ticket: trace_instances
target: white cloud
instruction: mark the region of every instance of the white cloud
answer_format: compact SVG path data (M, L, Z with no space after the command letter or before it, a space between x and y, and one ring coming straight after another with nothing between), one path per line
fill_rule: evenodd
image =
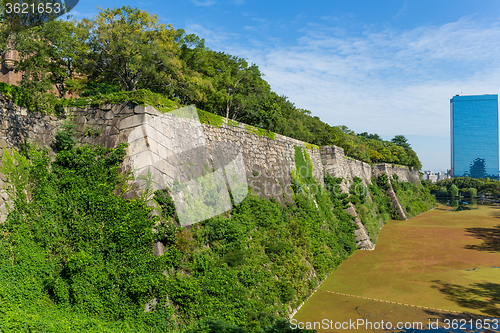
M192 3L196 6L208 7L213 5L217 2L213 0L191 0Z
M203 26L197 23L186 24L185 30L187 33L191 33L195 34L201 38L204 38L208 45L223 45L228 43L237 36L235 33L229 33L220 28L215 28L211 29L206 26ZM221 49L210 47L215 50L219 51Z
M397 14L393 16L393 20L398 20L405 16L408 12L408 3L406 0L402 7L398 12Z

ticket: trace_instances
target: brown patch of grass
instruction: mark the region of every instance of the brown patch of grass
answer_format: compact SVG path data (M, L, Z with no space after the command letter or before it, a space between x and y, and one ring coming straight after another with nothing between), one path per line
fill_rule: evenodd
M500 284L487 282L479 283L475 283L467 287L437 280L434 288L437 288L442 293L447 296L447 298L457 303L462 307L470 309L476 309L481 311L482 313L497 317L500 316Z
M467 228L466 231L471 234L475 237L479 239L483 240L483 243L476 245L466 245L466 249L472 249L480 251L499 252L500 250L500 224L492 228ZM496 215L495 218L499 218Z
M500 268L492 269L500 263L500 254L498 240L500 233L496 211L497 207L479 206L476 210L453 212L441 207L420 215L407 221L390 221L381 231L375 251L357 251L326 279L318 291L293 318L310 319L329 318L333 320L337 318L358 318L360 314L360 306L365 309L365 316L372 312L372 317L383 316L376 309L384 303L361 299L346 300L339 295L329 294L325 291L330 291L419 306L489 315L500 315L497 310L499 304ZM423 310L416 311L415 307L410 312L398 311L402 316L398 320L410 320L430 315ZM481 272L467 270L482 268Z

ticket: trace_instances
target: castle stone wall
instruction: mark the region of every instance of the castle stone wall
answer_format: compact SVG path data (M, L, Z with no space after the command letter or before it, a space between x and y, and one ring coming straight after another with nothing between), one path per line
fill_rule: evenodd
M319 183L323 184L324 173L344 178L343 187L345 192L352 183L355 176L361 178L366 185L371 183L371 177L385 172L390 176L396 173L401 181L419 182L418 171L404 167L381 164L371 165L345 156L343 149L332 145L320 147L277 134L273 137L259 134L259 130L244 124L225 120L219 128L201 123L194 132L190 126L184 128L175 122L168 122L165 116L152 107L124 103L119 105L103 105L99 107L69 108L66 116L74 120L78 141L82 144L100 144L109 148L115 147L120 143L129 143L125 160L122 167L122 171L130 171L137 175L143 174L146 166L154 165L155 176L169 186L177 175L168 164L177 149L176 142L192 142L197 144L191 147L190 161L200 152L191 149L195 146L204 146L212 154L216 151L220 159L229 161L241 154L246 172L246 180L252 191L268 198L274 198L280 201L291 200L291 172L295 167L295 146L301 147L310 156L313 167L313 176ZM18 148L25 142L35 141L42 146L48 147L51 152L55 133L64 119L31 112L14 104L0 94L0 149ZM5 219L6 208L5 204L6 194L0 191L0 222ZM207 157L207 161L215 168L214 160ZM0 180L3 189L3 176Z
M14 148L18 149L23 147L25 143L35 143L42 147L48 147L49 151L52 152L53 137L60 122L55 116L49 116L35 112L30 112L25 109L20 107L0 94L0 156L3 156L5 150ZM7 215L8 196L4 190L5 184L5 179L4 175L0 173L0 222L4 222Z

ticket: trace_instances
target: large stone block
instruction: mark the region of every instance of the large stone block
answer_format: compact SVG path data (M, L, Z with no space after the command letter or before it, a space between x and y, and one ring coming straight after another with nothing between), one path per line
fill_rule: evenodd
M114 114L119 115L133 114L134 112L134 108L132 104L130 103L123 103L121 104L113 105L112 110Z
M86 117L82 115L83 116L79 116L74 119L74 123L77 124L85 124L87 122L87 118Z
M153 116L160 116L163 114L157 110L153 107L152 106L148 106L136 105L134 108L134 113L137 114L142 114L146 113L149 114Z
M112 104L102 104L99 108L104 111L107 111L112 110L113 106Z
M7 203L5 202L0 205L0 223L4 223L6 221L8 214L8 212Z
M119 135L112 135L110 136L106 136L104 139L104 146L108 148L115 148L118 146L119 142Z
M113 119L115 115L114 114L112 110L111 109L110 107L110 111L104 113L104 116L103 114L104 119L109 120Z
M129 140L128 154L131 156L144 152L149 150L149 147L146 141L142 138L139 138L131 142Z
M130 116L121 120L118 125L118 129L122 130L123 129L131 128L139 126L143 124L152 119L151 115L145 114L136 114L131 116Z

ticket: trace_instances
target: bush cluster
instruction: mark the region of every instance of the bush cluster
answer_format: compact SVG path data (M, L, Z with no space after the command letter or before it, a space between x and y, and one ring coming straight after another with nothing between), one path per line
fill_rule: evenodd
M454 195L456 196L461 195L470 198L475 198L478 194L488 196L500 197L500 181L493 179L485 178L487 179L464 177L454 177L456 178L451 178L440 180L435 183L428 181L421 182L428 187L433 194L443 197L451 195L452 186L456 187L456 191L454 188L454 193L459 193Z

